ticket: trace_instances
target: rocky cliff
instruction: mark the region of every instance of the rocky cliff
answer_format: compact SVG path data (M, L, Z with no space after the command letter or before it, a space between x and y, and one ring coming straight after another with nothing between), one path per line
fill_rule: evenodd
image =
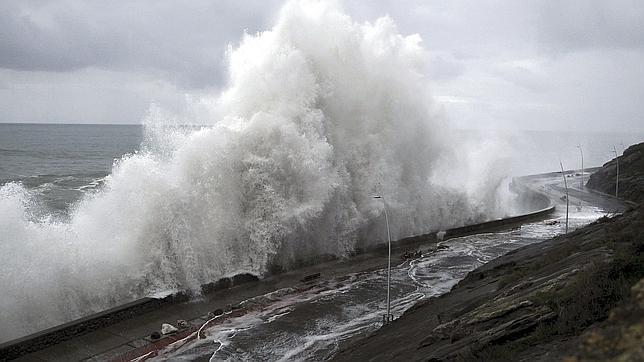
M617 175L617 163L619 163L619 197L628 200L638 203L644 203L644 142L628 147L621 156L608 162L599 170L591 175L587 183L587 187L609 194L614 195Z

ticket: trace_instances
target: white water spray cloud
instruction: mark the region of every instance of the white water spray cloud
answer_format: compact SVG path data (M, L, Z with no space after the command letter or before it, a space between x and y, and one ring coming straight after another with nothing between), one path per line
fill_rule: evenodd
M86 197L73 207L68 223L33 217L33 198L20 185L8 184L0 188L0 284L4 292L0 305L5 339L162 290L199 289L199 285L242 271L263 275L274 265L286 266L321 255L347 256L354 249L382 240L380 216L383 204L371 197L376 193L386 195L395 238L407 236L496 216L484 203L499 192L499 177L488 178L472 192L447 186L439 165L449 168L468 168L468 164L446 164L445 159L464 160L466 156L451 157L447 126L433 109L424 75L426 55L418 35L402 36L388 16L363 25L353 21L336 5L320 1L293 1L286 4L272 30L245 36L239 47L228 51L230 82L224 93L207 101L210 124L198 130L156 126L165 123L163 112L154 109L148 118L148 134L141 152L120 158L100 191Z

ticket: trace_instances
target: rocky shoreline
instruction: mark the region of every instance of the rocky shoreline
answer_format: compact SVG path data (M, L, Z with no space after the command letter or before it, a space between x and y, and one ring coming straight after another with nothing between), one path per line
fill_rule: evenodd
M489 263L472 272L447 294L420 302L398 319L366 338L355 341L335 356L335 360L421 360L428 361L477 360L573 361L592 360L644 360L644 350L644 212L641 206L636 206L617 217L604 217L585 227L565 235L516 250ZM636 187L644 184L644 179L635 165L644 162L644 144L629 147L625 156L624 179L631 181L625 184L623 194L640 203L643 192ZM610 185L611 161L591 177L587 186Z

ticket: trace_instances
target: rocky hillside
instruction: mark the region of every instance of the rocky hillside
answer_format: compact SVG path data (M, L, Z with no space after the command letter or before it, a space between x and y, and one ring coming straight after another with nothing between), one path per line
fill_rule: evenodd
M624 151L623 155L618 157L620 173L619 180L619 197L638 203L644 203L644 143L633 145ZM587 187L609 194L614 195L615 193L616 171L617 161L614 159L604 164L602 168L590 176Z

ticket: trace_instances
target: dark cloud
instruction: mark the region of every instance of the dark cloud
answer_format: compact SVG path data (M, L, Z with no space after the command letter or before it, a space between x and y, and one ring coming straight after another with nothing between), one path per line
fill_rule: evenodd
M644 131L644 107L639 99L644 90L644 5L641 0L504 0L343 0L345 9L357 22L372 21L383 15L391 15L403 35L419 33L430 56L427 74L436 98L446 106L448 117L458 125L483 127L559 129L613 129ZM138 0L115 2L91 0L0 1L0 121L46 122L59 120L85 122L138 122L152 101L179 109L187 94L211 94L225 85L224 51L229 43L237 44L245 30L252 33L270 28L282 1L191 0L185 1Z
M0 2L0 67L14 70L64 72L93 67L115 70L157 73L161 77L169 79L187 88L196 88L216 85L222 82L223 56L226 44L239 40L245 28L250 32L265 29L271 13L276 9L276 1L248 1L240 2L230 1L200 1L180 2L146 1L110 2L94 1Z

